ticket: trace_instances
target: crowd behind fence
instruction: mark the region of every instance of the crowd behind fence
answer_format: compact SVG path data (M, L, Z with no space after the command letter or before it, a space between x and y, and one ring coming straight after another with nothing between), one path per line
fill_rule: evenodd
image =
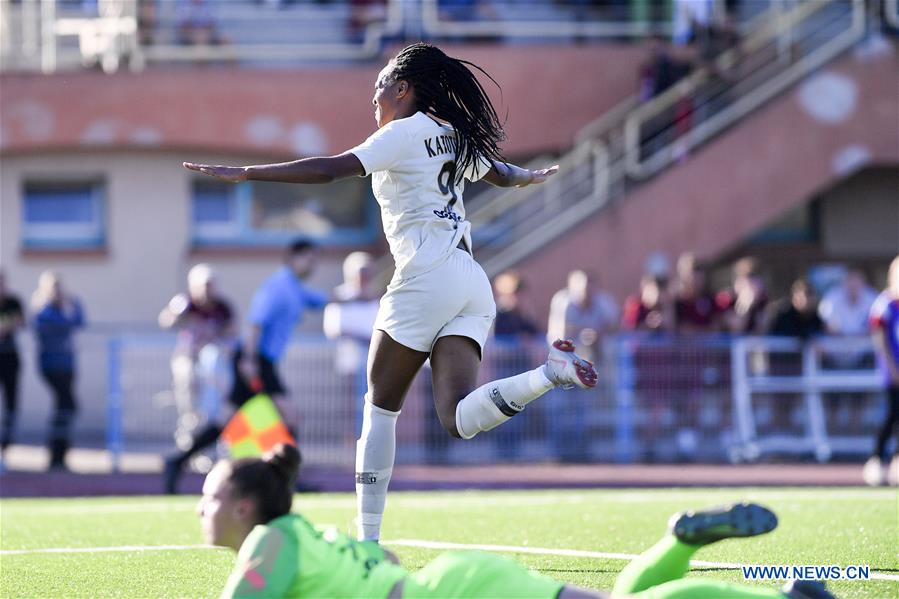
M507 462L691 462L751 461L769 455L824 461L837 457L868 456L875 430L882 417L881 378L874 368L873 349L866 338L822 337L804 343L794 339L713 335L619 334L606 340L597 390L558 390L530 405L522 415L489 433L465 442L452 440L439 423L433 405L429 368L424 368L411 388L397 427L398 463L459 464ZM81 415L84 430L105 429L106 445L116 459L124 452L168 453L174 448L172 436L179 415L171 396L170 356L173 338L160 334L108 335L104 346L91 334L82 357L85 376L106 372L106 419L90 408ZM322 338L302 337L293 342L280 368L297 413L288 415L299 422L298 439L308 463L351 467L359 431L365 382L364 365L358 372L341 375L335 367L336 345ZM481 383L535 367L545 359L545 346L508 340L493 340L485 352Z

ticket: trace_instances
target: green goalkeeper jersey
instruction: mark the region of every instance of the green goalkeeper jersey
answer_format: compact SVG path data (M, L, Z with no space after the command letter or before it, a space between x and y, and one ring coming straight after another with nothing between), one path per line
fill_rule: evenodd
M387 560L384 553L376 543L356 541L334 530L318 530L301 515L291 513L254 528L243 543L238 554L237 564L224 589L222 597L266 597L327 597L331 598L354 597L386 598L395 584L407 575L406 571Z

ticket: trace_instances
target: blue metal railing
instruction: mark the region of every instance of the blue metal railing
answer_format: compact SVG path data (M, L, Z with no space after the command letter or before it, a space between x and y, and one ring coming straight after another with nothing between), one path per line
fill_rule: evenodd
M680 336L641 334L621 334L605 340L601 386L594 392L554 392L534 403L513 423L464 443L451 443L436 418L426 368L410 389L398 427L398 444L404 448L397 458L399 463L461 463L552 459L617 462L697 460L723 461L737 455L733 450L744 442L742 431L748 416L761 436L788 423L755 418L753 409L740 404L747 383L732 363L732 346L743 340L719 335ZM351 466L361 423L361 408L366 384L364 359L350 374L339 374L334 367L335 344L318 337L295 338L280 368L293 397L300 428L300 438L310 462ZM157 400L169 387L168 359L173 339L168 335L112 335L108 341L107 446L117 466L126 451L164 452L171 449L175 413L173 406ZM480 382L512 375L537 366L542 358L517 339L493 340L485 353ZM874 424L881 409L878 393L867 383L850 407L861 415L855 419ZM834 439L845 437L843 418L818 409L815 421L830 420L826 430ZM803 409L803 388L797 387L783 405L789 413ZM841 340L827 337L821 341L829 352L839 351ZM817 372L814 376L833 380L834 372ZM846 351L859 352L857 339ZM858 446L838 445L851 452ZM862 434L874 433L872 424ZM869 369L865 381L875 375ZM837 391L852 390L843 385Z

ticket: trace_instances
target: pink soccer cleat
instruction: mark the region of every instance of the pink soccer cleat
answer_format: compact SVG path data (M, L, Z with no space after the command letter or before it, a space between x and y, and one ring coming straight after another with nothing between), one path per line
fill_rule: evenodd
M545 367L545 372L548 379L558 386L568 389L576 386L582 389L588 389L596 386L598 378L597 374L592 363L579 357L574 353L575 347L572 340L557 340L552 343Z

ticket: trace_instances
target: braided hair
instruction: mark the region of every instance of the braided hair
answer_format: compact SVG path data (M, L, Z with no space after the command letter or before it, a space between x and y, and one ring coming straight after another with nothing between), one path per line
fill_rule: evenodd
M424 43L415 43L403 49L392 61L394 67L390 74L391 81L406 80L415 89L416 109L451 124L456 133L455 161L456 165L456 183L460 183L463 173L480 158L505 161L498 144L505 139L505 132L494 107L481 84L468 66L479 71L500 88L499 84L482 68L470 62L450 57L437 47Z

